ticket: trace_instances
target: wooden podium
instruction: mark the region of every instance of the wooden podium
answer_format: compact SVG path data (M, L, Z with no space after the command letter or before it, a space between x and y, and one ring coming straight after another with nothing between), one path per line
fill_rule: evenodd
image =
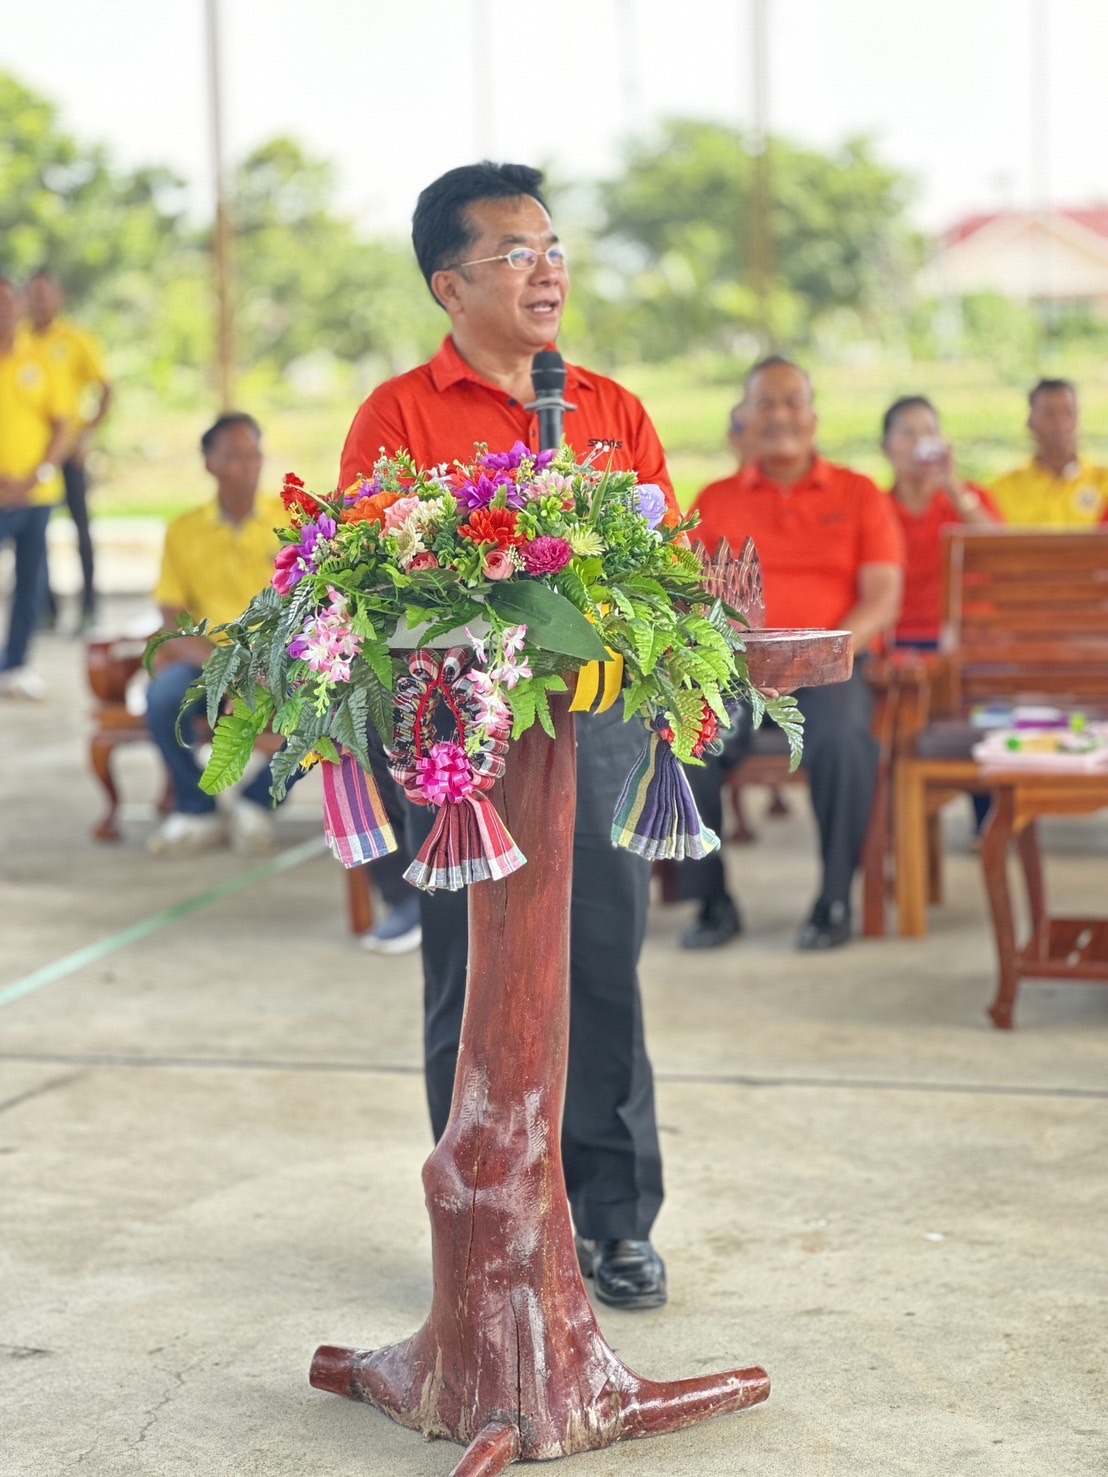
M504 781L493 797L529 863L503 882L484 882L470 888L468 985L450 1120L422 1171L432 1231L434 1287L430 1315L419 1331L402 1343L369 1352L323 1346L314 1355L310 1376L313 1386L372 1404L403 1425L468 1446L451 1477L491 1477L516 1461L548 1459L668 1431L764 1401L771 1387L765 1371L758 1367L665 1383L640 1378L617 1359L598 1328L577 1263L559 1143L568 1051L570 898L576 779L573 718L563 697L554 706L558 739L552 742L536 724L513 747Z

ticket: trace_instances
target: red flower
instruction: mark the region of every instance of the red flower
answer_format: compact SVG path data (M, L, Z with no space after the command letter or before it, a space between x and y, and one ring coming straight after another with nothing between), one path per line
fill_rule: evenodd
M698 734L691 751L695 757L701 757L707 747L715 741L719 728L718 718L705 701L703 707Z
M415 555L407 566L409 574L439 567L439 561L436 555L430 551L424 551Z
M518 516L514 510L503 508L476 509L471 515L467 524L458 529L459 536L478 545L492 543L502 550L523 544L523 536L517 532Z
M291 522L298 523L304 518L315 518L320 511L319 501L306 491L304 482L294 474L286 473L280 496Z

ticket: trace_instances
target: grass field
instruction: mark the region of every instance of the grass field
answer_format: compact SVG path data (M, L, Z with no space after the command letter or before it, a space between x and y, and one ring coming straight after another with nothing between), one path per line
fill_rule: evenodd
M1000 381L992 367L980 361L814 368L820 422L819 443L824 455L868 473L884 485L886 465L877 443L881 416L891 400L904 393L926 393L936 402L965 476L986 483L1027 456L1025 392ZM213 415L211 408L166 406L142 387L122 385L96 461L94 516L170 517L211 494L196 444ZM661 434L680 499L686 505L706 482L728 474L734 466L724 438L728 411L739 395L739 366L732 376L717 366L670 364L663 366L628 366L616 375L643 399ZM265 484L275 490L286 470L294 470L318 491L333 486L344 435L365 388L351 384L325 399L295 399L286 391L243 391L241 402L264 426L267 457ZM1084 453L1108 462L1108 362L1089 360L1066 367L1081 388Z

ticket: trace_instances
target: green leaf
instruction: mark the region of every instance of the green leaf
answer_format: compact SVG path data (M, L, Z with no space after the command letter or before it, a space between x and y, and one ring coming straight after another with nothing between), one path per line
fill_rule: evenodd
M376 641L363 646L361 654L362 658L382 686L391 691L394 679L394 669L388 647L384 642Z
M251 719L237 714L220 716L213 731L211 757L199 781L200 787L206 794L216 795L241 779L252 753L259 730Z
M789 743L790 753L790 772L797 768L802 757L804 716L792 696L782 696L765 702L765 710L786 736Z
M215 647L205 663L202 673L202 679L207 698L207 718L210 726L215 727L223 700L246 660L245 651L233 645Z
M654 634L652 626L648 622L637 619L629 623L628 634L636 652L638 663L643 669L647 669L653 645Z
M543 649L586 661L605 659L606 649L595 628L563 595L539 581L514 581L494 585L488 593L488 604L500 618L510 623L527 624L529 641Z
M368 693L365 688L351 686L333 713L329 727L330 734L333 739L352 753L364 770L369 769L370 765L367 743L366 730L369 717L369 704Z
M352 675L351 690L365 692L368 717L385 745L391 745L394 737L394 710L391 690L379 678L372 668L365 663L357 662L352 665ZM391 664L389 674L391 680L392 674Z
M537 716L544 730L551 739L556 739L556 732L549 706L548 694L545 688L540 688L538 692Z
M510 704L513 716L512 739L516 740L535 722L538 702L538 684L533 682L521 683L510 696Z

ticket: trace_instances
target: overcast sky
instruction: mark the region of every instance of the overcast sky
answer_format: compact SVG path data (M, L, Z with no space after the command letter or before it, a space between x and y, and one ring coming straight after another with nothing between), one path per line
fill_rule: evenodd
M611 169L627 132L668 114L709 117L746 125L751 121L750 0L365 0L220 0L227 150L233 160L276 133L289 133L337 166L343 203L369 227L404 227L420 187L445 169L483 155L557 165L562 176L595 176ZM824 148L860 131L874 135L883 158L913 174L919 187L916 217L925 226L943 226L967 210L1047 200L1064 206L1108 201L1108 0L770 0L770 117L773 130ZM125 164L167 162L192 183L198 213L207 209L211 191L203 0L7 0L0 36L0 65L60 104L65 123L83 139L101 139Z

